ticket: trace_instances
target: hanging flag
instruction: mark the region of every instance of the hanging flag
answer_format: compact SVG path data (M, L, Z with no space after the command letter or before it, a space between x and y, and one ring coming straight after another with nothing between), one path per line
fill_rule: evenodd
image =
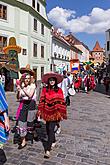
M79 63L74 63L72 66L72 71L78 71L79 69Z

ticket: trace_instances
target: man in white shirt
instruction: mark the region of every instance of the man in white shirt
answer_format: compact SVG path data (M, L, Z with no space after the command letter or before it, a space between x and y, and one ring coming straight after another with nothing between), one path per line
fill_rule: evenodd
M70 103L68 99L68 90L70 83L70 81L66 74L66 72L64 69L63 73L63 77L64 77L62 82L59 84L58 85L62 90L64 95L64 99L65 99L67 105L71 104Z

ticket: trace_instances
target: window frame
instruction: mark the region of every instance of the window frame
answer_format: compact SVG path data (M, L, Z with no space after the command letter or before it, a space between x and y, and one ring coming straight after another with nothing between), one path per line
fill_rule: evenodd
M35 10L36 5L35 4L35 0L32 0L32 6Z
M44 45L41 45L41 58L44 58ZM42 49L43 48L43 50ZM43 51L43 52L42 52Z
M44 74L44 66L41 66L41 79ZM43 68L43 72L42 70Z
M27 49L23 48L22 51L22 55L27 55Z
M37 12L41 13L40 12L40 4L41 3L37 2Z
M37 43L33 43L33 57L37 57L37 52L38 44ZM35 49L35 45L36 47L36 52Z
M7 45L8 38L4 36L0 36L0 43L1 41L0 48L0 52L2 52L4 47L8 46ZM5 41L3 40L6 39Z
M7 20L7 7L6 5L0 4L1 8L0 6L0 19L5 20ZM5 7L6 9L4 9ZM5 12L5 13L4 14L4 12Z
M41 23L41 34L44 35L44 25L45 24Z
M34 31L37 31L38 23L37 19L35 17L34 19ZM35 27L35 25L36 25L36 26Z

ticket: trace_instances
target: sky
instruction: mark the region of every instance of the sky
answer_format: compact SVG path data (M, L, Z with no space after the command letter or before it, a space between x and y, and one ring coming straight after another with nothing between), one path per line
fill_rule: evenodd
M101 47L104 48L106 39L105 31L110 28L110 0L46 0L47 6L46 5L47 14L49 21L53 26L59 29L62 33L66 35L67 34L71 31L73 35L88 46L91 51L95 45L96 41L98 40Z

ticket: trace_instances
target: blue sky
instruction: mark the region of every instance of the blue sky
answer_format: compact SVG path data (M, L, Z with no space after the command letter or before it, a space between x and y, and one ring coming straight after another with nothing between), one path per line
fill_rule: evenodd
M49 21L60 30L65 34L66 34L70 31L81 41L83 42L92 50L97 40L98 40L102 48L105 44L105 31L110 28L110 0L47 0L47 10Z

